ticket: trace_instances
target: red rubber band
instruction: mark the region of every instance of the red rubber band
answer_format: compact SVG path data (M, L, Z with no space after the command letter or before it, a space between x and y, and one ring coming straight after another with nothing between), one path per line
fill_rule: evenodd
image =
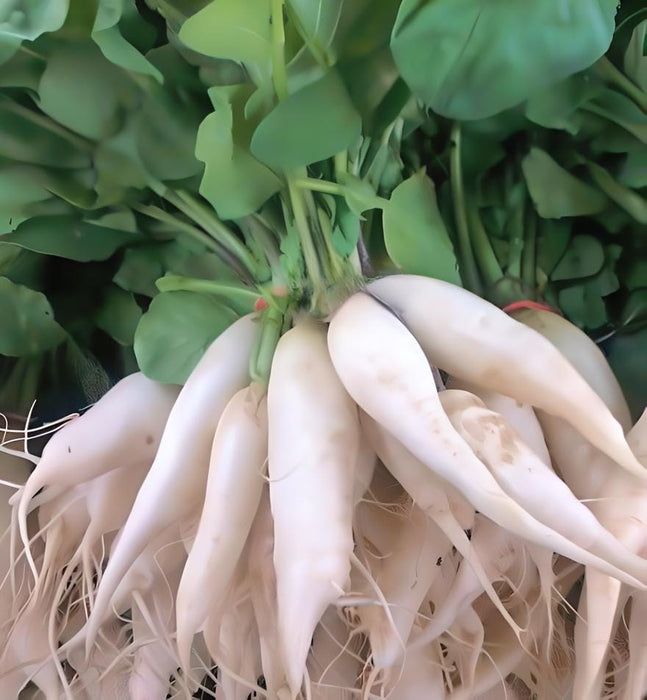
M517 310L525 308L543 310L555 313L561 315L559 311L549 305L529 300L519 300L506 305L502 310L507 313L510 313Z
M259 297L256 301L254 305L254 310L257 311L261 311L267 308L268 308L269 304L268 304L267 300L262 297Z

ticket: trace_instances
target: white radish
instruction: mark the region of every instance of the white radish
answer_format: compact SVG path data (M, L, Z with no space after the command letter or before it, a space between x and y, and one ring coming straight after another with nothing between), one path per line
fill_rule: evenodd
M626 687L622 696L622 700L633 700L637 698L643 698L647 692L647 626L645 622L647 611L647 597L644 592L633 594L631 605L631 617L629 625L629 670Z
M258 629L263 673L269 697L275 696L282 681L282 667L279 650L278 637L276 582L273 560L274 533L269 498L269 491L266 486L263 491L257 513L249 535L248 550L248 580L251 600Z
M483 561L489 583L505 579L507 574L520 555L521 541L479 514L472 531L471 545L478 560ZM464 559L459 568L457 576L446 598L442 601L434 600L435 606L434 615L419 637L411 641L411 648L417 648L434 640L449 628L460 614L469 607L484 590L482 585L468 561ZM520 629L515 623L514 627Z
M602 526L591 511L575 497L568 487L521 439L500 415L487 409L479 398L468 392L457 390L448 390L441 393L440 400L453 426L495 477L504 490L529 513L569 540L621 569L647 581L647 561L630 552L609 532Z
M86 644L88 649L106 613L115 589L130 566L149 541L171 524L185 518L199 505L204 494L211 447L217 424L227 403L234 394L249 383L248 374L250 356L257 330L254 315L248 315L235 322L213 342L191 374L174 404L152 465L142 485L116 547L112 553L99 587L88 625Z
M279 639L285 667L288 696L295 699L302 683L306 658L314 629L327 607L337 599L348 582L353 545L352 524L355 471L360 440L357 408L339 381L328 355L325 332L323 325L307 321L299 324L280 338L273 360L268 390L270 498L274 525L274 559L277 584Z
M313 636L312 647L308 656L307 666L313 700L352 700L355 696L357 683L362 671L362 663L357 651L358 643L351 636L351 631L342 618L339 609L331 606L324 614Z
M190 551L179 587L177 601L177 647L181 666L187 670L193 635L198 631L208 615L220 612L258 507L264 482L263 471L267 456L267 403L260 386L251 386L236 393L227 405L218 424L213 443L204 504L196 536Z
M384 556L375 581L389 605L392 621L387 618L379 604L359 608L358 613L367 632L371 646L373 664L374 668L387 668L395 664L405 650L419 608L439 569L440 563L451 547L451 543L440 530L418 507L413 506L410 514L401 518L398 537L393 550Z
M450 378L446 385L448 389L457 389L466 391L478 397L490 410L503 416L511 427L519 434L522 439L545 464L551 465L550 457L539 421L531 406L519 402L509 397L494 391L481 388L474 384L454 378Z
M432 654L430 648L420 648L408 652L403 662L402 668L393 669L389 676L394 682L385 682L385 696L397 700L418 700L425 698L436 700L443 700L447 697L443 675L442 666L438 658Z
M645 587L637 579L580 547L534 518L505 493L487 469L457 433L442 409L430 367L419 345L409 331L381 304L366 294L358 293L346 301L331 321L328 336L328 344L332 361L345 387L361 408L389 430L407 449L431 469L458 488L474 507L503 527L529 540L586 564L592 565L637 587Z
M575 627L574 637L576 661L573 682L574 697L601 697L611 642L628 595L622 593L622 584L615 579L604 575L596 571L587 569L583 589L578 606L578 617Z
M564 356L541 334L516 321L494 305L464 289L440 280L410 275L393 275L368 284L367 290L397 313L422 346L433 364L453 375L542 409L567 421L596 446L628 471L647 480L647 470L638 462L626 443L622 426L613 416L602 400Z
M153 462L163 430L180 388L173 385L164 385L149 379L139 372L121 380L84 414L68 423L51 437L45 448L36 468L21 491L19 505L19 524L21 536L29 557L26 523L26 517L31 500L40 489L46 486L70 487L98 476L118 467L130 467Z
M621 388L604 355L596 343L579 328L562 316L547 310L524 308L512 312L511 316L516 320L535 330L552 343L573 366L604 402L612 414L626 432L631 425L630 413Z
M169 680L178 668L171 637L175 630L175 598L181 574L181 567L176 567L174 571L169 571L166 578L159 577L155 585L142 595L136 597L132 608L132 620L133 642L136 647L133 660L133 666L128 683L131 700L165 700L169 691Z

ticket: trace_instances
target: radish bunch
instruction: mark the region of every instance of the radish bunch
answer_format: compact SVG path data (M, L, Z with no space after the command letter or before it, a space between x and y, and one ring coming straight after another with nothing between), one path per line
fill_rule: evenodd
M325 321L297 313L276 345L267 387L249 374L263 311L239 319L213 343L182 388L157 384L138 373L125 378L81 417L73 418L52 437L31 475L2 466L0 477L16 487L5 517L0 608L6 611L0 631L0 685L6 698L39 688L38 698L187 698L210 682L218 699L376 698L619 698L639 700L647 690L643 608L647 605L647 419L631 428L625 401L602 355L582 333L551 313L524 309L516 319L460 287L424 277L396 275L372 282L346 299ZM3 460L29 456L6 436ZM436 369L446 373L448 390L438 390Z

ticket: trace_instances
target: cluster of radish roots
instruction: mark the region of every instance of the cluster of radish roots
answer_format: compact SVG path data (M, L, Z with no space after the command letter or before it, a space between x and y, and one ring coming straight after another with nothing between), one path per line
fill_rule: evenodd
M72 418L53 434L39 459L29 453L30 432L5 431L2 460L4 537L0 551L0 695L8 700L25 697L159 700L188 697L309 699L598 699L640 700L647 690L647 568L647 470L647 418L632 426L620 389L598 348L567 321L547 311L523 309L514 318L457 286L419 277L393 276L373 282L346 300L326 322L298 315L276 348L267 387L250 381L248 369L262 314L242 317L213 343L183 387L161 385L137 373L122 380L83 415Z

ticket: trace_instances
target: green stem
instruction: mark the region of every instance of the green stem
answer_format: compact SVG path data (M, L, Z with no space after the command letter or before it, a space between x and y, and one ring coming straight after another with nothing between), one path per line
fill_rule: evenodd
M178 218L158 207L153 205L145 205L135 203L131 205L134 210L144 215L166 224L168 224L189 235L190 237L199 242L213 252L219 255L223 252L221 246L202 230Z
M277 96L280 101L285 99L288 95L287 82L287 73L284 55L285 38L283 16L283 8L284 0L271 0L271 18L272 26L271 30L272 44L272 72L274 88Z
M172 226L181 232L186 234L203 245L209 250L214 253L232 268L241 279L249 281L249 273L241 264L239 260L226 249L201 229L172 215L158 207L151 205L135 204L131 205L133 209L149 217Z
M289 2L285 7L289 20L295 27L298 33L303 39L306 46L317 63L323 68L328 68L331 64L326 55L325 50L318 45L317 44L315 39L307 33L297 14L293 12Z
M526 222L524 227L525 237L522 254L521 265L521 278L525 288L530 293L534 295L536 287L536 246L537 220L533 210L530 210L529 214L526 218Z
M212 209L208 208L189 194L183 191L175 192L167 188L163 197L196 222L219 243L242 263L253 278L257 279L257 264L245 246L215 214Z
M94 149L94 144L90 141L80 137L44 115L33 111L4 95L0 95L0 101L8 110L21 117L39 126L64 139L76 148L85 152L92 152Z
M252 381L267 386L270 374L272 361L277 344L280 337L283 325L283 311L270 307L263 314L261 318L262 327L255 347L251 357L249 374Z
M467 216L469 223L472 244L477 265L488 289L492 287L503 278L503 271L496 256L487 233L480 218L477 206L472 202L467 208Z
M344 190L343 186L337 183L304 176L303 178L293 178L293 184L298 188L327 194L343 196L344 194Z
M521 279L521 268L524 245L524 201L522 199L513 210L511 220L511 234L509 238L510 246L508 267L506 272L510 276Z
M600 76L618 87L640 107L643 111L647 112L647 95L644 91L622 72L605 56L604 56L593 65Z
M202 292L227 297L235 295L253 304L257 300L259 296L258 292L242 287L218 282L213 280L193 278L180 275L168 274L156 281L157 288L161 291L187 291Z
M332 241L333 231L331 223L328 216L321 207L317 207L316 210L317 217L330 264L332 276L333 280L337 281L343 278L344 265L340 256L334 248Z
M324 282L322 276L316 249L312 237L308 222L306 210L301 191L294 184L293 179L288 177L287 180L288 189L296 228L298 232L306 269L308 275L313 287L315 293L315 297L318 298L320 293L324 291Z
M450 159L451 169L450 177L457 232L461 274L468 288L475 293L482 296L483 292L481 283L472 250L466 211L466 205L462 171L461 154L461 134L459 122L455 122L451 131L451 155Z

